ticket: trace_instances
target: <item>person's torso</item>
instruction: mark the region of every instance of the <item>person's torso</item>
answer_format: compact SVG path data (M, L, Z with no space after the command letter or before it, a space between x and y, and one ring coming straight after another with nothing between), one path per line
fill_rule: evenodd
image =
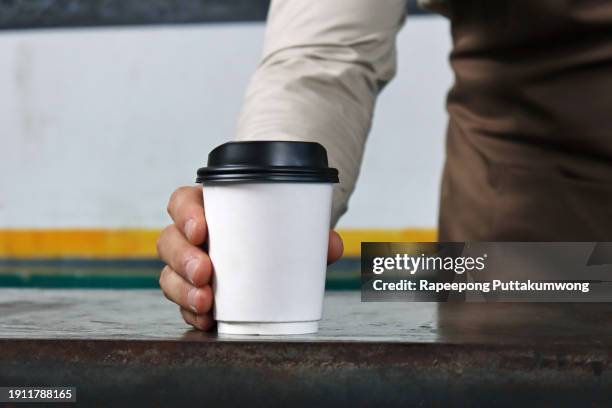
M448 95L449 129L447 145L448 156L442 200L460 200L450 196L449 188L456 194L463 195L465 200L452 206L454 212L480 206L486 216L483 224L495 226L488 232L482 227L478 233L468 233L465 237L485 239L594 239L609 235L597 233L590 227L580 230L580 225L593 222L585 212L593 210L593 217L607 215L604 205L612 205L612 1L588 0L456 0L448 4L454 42L450 59L455 75L455 83ZM565 215L577 218L580 212L586 219L566 224L560 220ZM547 214L539 234L534 220ZM516 217L517 228L506 227L512 222ZM583 201L572 198L572 194L583 196ZM496 207L487 214L485 206ZM558 202L545 204L546 199Z

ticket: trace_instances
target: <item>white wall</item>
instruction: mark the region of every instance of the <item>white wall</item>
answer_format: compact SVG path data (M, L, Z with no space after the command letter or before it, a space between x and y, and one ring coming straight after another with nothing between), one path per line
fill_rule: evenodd
M263 24L221 24L217 25L0 32L0 227L159 227L169 222L164 210L167 198L176 186L193 183L196 168L205 163L207 151L231 137L245 86L259 58L263 36ZM450 45L447 22L439 17L410 18L399 39L399 75L380 98L358 190L351 202L351 209L340 225L344 227L376 227L435 226L438 191L446 117L442 103L452 77L446 60Z

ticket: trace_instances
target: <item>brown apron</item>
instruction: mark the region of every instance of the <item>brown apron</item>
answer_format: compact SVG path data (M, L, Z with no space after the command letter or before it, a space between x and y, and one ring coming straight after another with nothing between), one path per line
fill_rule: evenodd
M450 59L456 78L448 97L449 124L447 138L447 157L442 181L439 234L440 241L612 241L612 0L457 0L451 4L451 21L454 47Z

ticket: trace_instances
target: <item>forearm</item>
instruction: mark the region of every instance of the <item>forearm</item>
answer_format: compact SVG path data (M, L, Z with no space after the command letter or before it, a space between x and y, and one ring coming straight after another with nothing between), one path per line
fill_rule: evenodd
M363 154L364 145L369 130L376 97L385 84L393 77L395 70L395 38L403 20L405 4L404 0L335 0L331 2L313 2L305 0L278 0L272 2L267 28L264 55L247 91L237 130L237 140L306 140L319 142L327 148L331 165L339 169L341 183L334 189L333 224L346 211L348 199L354 188Z

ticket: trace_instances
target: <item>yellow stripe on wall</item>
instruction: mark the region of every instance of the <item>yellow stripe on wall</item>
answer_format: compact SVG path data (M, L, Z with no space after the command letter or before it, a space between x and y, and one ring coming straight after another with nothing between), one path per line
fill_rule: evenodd
M343 240L344 246L344 254L347 256L361 256L361 242L433 242L437 241L437 229L348 229L338 231Z
M41 258L150 258L156 257L156 242L161 230L151 229L6 229L0 231L0 258L24 258L28 259ZM360 242L429 242L436 241L436 229L348 229L338 231L344 240L345 250L345 256L360 256Z
M38 229L26 230L16 229L14 230L0 230L0 257L27 258L56 258L60 257L71 258L147 258L156 256L156 242L160 230L132 229Z

